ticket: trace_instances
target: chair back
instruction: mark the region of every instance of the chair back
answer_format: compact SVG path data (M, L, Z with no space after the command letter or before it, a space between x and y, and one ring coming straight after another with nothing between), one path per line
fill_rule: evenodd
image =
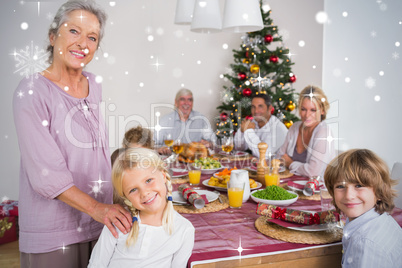
M395 188L396 191L397 189L397 193L398 195L395 200L395 206L399 208L402 208L402 162L395 162L392 168L391 174L391 178L398 181L398 183Z

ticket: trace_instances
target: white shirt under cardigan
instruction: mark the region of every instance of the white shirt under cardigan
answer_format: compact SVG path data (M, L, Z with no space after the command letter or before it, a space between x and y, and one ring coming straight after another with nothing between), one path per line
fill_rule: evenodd
M358 267L371 268L385 267L390 268L402 267L402 230L398 223L388 213L378 214L373 208L352 221L347 220L346 224L343 230L343 236L342 241L343 247L342 268L354 268Z
M253 118L252 122L256 125L256 129L246 129L243 134L240 129L236 132L234 140L236 150L245 150L250 149L255 157L259 157L258 143L263 142L268 143L268 149L266 152L266 157L270 153L274 153L281 147L285 140L286 135L288 130L284 124L275 116L271 116L268 122L261 128L259 127L257 122Z
M298 175L310 177L311 176L322 176L328 164L335 156L334 141L328 142L327 138L332 135L329 127L323 120L314 129L309 143L307 149L306 163L294 161L289 167L290 172ZM278 158L282 156L286 153L292 158L302 122L298 121L292 125L287 135L284 143L277 153Z
M112 268L131 267L170 267L175 268L186 267L194 245L194 234L195 230L192 223L175 211L174 212L174 231L170 236L162 225L158 227L142 224L139 217L139 233L137 242L127 249L126 242L128 234L125 235L118 230L119 238L117 239L113 236L106 226L103 229L98 241L93 250L88 267L89 268L99 268L108 267Z

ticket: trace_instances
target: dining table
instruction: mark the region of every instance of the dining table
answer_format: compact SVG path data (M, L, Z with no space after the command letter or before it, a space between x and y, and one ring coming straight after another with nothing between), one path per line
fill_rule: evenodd
M256 221L262 216L256 213L258 204L250 198L239 208L226 208L215 212L197 213L180 213L192 223L195 229L195 241L193 251L188 263L188 267L203 268L210 267L214 268L233 267L334 267L341 267L342 251L342 244L340 240L328 243L300 243L289 242L284 239L276 239L257 230ZM316 212L322 211L320 199L311 200L299 198L296 202L286 207L294 210ZM238 168L249 169L251 178L253 173L251 168L257 162L251 158L238 160L234 159L226 159L223 165L228 168ZM201 183L194 188L216 192L216 188L202 182L210 179L214 175L209 172L203 172L201 176ZM308 178L290 174L290 176L280 179L281 187L289 182L308 180ZM394 208L392 215L402 227L402 212L401 208ZM177 191L178 187L183 181L175 184L175 180L184 178L173 178L173 189ZM220 196L227 196L227 192L220 189ZM302 236L311 232L298 230ZM329 235L338 227L327 230Z

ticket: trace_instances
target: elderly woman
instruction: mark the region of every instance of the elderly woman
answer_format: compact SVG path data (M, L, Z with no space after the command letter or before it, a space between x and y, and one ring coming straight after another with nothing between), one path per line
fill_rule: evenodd
M289 130L285 142L277 152L277 156L284 158L286 166L292 173L307 177L323 175L327 165L335 156L334 143L329 141L327 137L332 136L329 127L325 122L326 114L329 108L329 104L327 98L324 93L320 88L313 86L308 86L301 91L298 106L301 121L295 123Z
M20 232L19 243L21 254L21 267L86 267L94 244L103 228L104 224L117 236L116 227L126 234L131 228L131 214L121 206L112 204L111 164L104 121L100 116L101 85L95 82L95 75L82 70L92 59L103 36L106 17L104 11L91 0L73 0L67 2L60 7L49 30L49 69L21 81L15 92L26 92L23 98L15 97L13 101L14 116L21 156L19 195L20 201Z

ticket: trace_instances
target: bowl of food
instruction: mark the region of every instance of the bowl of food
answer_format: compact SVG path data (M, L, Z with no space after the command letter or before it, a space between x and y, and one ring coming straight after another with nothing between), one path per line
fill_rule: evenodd
M251 196L252 200L258 203L262 203L279 206L288 206L292 204L298 200L298 194L292 191L288 191L284 189L281 187L274 185L270 186L269 186L264 189L256 190L252 192L251 191Z
M201 158L194 160L194 162L192 165L193 169L200 169L203 174L212 174L224 168L225 168L218 160L208 157L204 157L206 158Z

